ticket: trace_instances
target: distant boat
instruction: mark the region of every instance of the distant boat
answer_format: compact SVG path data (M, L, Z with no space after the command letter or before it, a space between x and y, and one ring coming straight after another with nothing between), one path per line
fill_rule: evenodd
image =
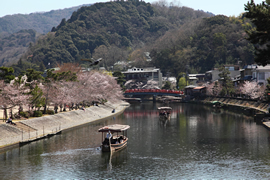
M211 102L214 108L218 109L222 107L223 105L223 103L219 101L213 101Z
M158 107L159 112L159 116L160 120L170 120L171 112L172 108L170 107Z
M99 129L98 132L102 132L102 137L103 141L101 146L102 152L113 152L122 149L127 146L128 137L127 139L126 135L127 137L127 130L131 127L128 125L115 124L111 125L105 126Z

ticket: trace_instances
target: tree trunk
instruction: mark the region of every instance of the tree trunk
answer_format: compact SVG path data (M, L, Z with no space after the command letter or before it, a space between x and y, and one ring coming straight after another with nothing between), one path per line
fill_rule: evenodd
M44 107L43 114L46 114L47 108L45 104Z
M13 115L13 111L11 107L10 110L10 115L11 119L14 119Z
M19 109L19 116L22 111L23 113L23 108L20 104Z
M4 120L7 120L7 108L5 106L4 111Z

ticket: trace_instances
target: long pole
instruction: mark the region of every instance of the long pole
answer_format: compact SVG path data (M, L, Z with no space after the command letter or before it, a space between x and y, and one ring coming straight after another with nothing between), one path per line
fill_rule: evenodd
M111 142L111 138L109 138L110 153L112 154Z

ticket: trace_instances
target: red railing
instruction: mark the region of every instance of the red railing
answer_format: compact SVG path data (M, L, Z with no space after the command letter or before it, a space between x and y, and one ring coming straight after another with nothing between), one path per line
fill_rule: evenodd
M156 89L128 89L124 92L127 93L162 93L177 94L183 94L183 91L172 90Z

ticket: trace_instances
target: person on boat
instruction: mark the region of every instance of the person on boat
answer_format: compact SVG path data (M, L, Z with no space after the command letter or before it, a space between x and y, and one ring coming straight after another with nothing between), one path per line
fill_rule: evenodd
M121 135L119 138L119 143L122 143L123 141L123 137Z
M166 111L164 110L162 114L162 115L166 115Z
M107 139L111 139L112 135L110 131L109 130L106 136Z

